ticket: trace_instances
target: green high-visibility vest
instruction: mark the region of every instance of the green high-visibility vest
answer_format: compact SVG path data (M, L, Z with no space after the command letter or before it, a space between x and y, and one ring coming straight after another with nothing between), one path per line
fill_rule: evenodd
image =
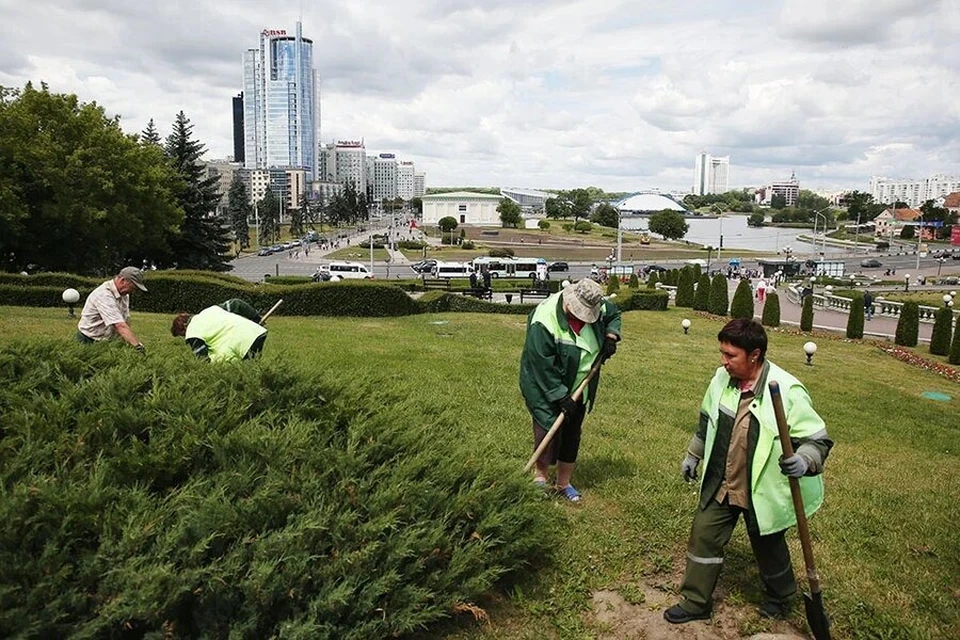
M195 315L191 318L186 330L185 339L198 338L207 345L208 353L211 362L220 362L243 359L257 338L267 332L264 327L241 316L227 311L218 306L212 306Z

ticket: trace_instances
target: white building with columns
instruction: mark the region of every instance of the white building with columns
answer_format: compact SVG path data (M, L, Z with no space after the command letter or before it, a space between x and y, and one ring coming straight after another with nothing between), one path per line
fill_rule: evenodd
M499 203L504 197L490 194L461 191L455 192L425 195L422 196L423 209L422 220L424 224L436 225L441 218L449 216L457 220L458 224L482 226L501 226L500 215L497 210Z

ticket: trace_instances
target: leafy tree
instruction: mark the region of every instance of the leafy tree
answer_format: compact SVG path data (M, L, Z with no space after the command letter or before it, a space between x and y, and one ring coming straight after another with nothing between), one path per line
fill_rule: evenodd
M193 126L182 110L177 116L172 131L166 140L165 151L181 179L176 191L177 200L184 213L184 220L179 233L172 241L173 258L179 268L225 271L233 268L226 262L229 245L229 226L215 214L220 197L217 176L206 176L206 171L200 160L206 148L192 137Z
M749 216L748 221L748 225L755 227L760 227L764 226L765 222L765 216L761 213L753 213Z
M763 309L761 321L764 326L777 327L780 325L780 306L779 297L776 292L766 293L766 298Z
M664 210L655 213L650 217L649 224L649 228L651 232L659 234L664 238L678 240L684 237L690 227L685 221L683 215L676 211L668 210Z
M591 222L605 227L618 228L619 224L619 210L611 204L604 202L597 207L590 218Z
M592 229L592 224L588 221L584 220L580 220L574 224L574 230L576 231L585 234L590 232Z
M848 203L847 214L848 219L855 221L859 220L862 223L869 222L875 219L886 207L882 204L873 202L872 194L854 191L843 196Z
M567 193L567 198L570 202L570 213L573 217L575 221L580 219L584 219L588 218L592 207L593 201L589 191L585 189L573 189Z
M409 200L408 205L409 203L410 208L414 211L416 215L421 216L423 211L423 203L421 197L417 196Z
M917 302L913 301L908 301L903 303L901 310L901 314L897 324L895 335L895 344L903 346L912 347L917 346L919 329L919 306Z
M797 204L798 208L808 209L815 211L824 209L830 206L830 201L826 198L820 196L809 190L802 189L799 190Z
M456 229L458 225L458 221L454 217L450 216L446 216L439 219L438 224L439 229L444 233L451 232Z
M700 276L696 289L693 305L693 310L704 311L708 311L709 307L711 286L711 280L708 274L704 273Z
M960 318L957 319L950 351L948 358L948 363L955 365L960 365Z
M864 334L864 317L865 313L864 304L864 296L860 293L855 293L852 299L851 306L847 321L846 332L846 337L850 339L862 339Z
M771 198L771 205L770 205L772 209L780 210L786 208L786 199L784 195L778 194L774 194Z
M160 147L162 142L161 136L160 135L156 128L153 118L151 118L148 123L147 127L141 132L141 140L146 144L151 144Z
M162 264L170 251L170 241L184 217L171 190L180 182L159 147L139 144L137 137L124 134L117 118L107 118L103 108L94 103L81 103L75 95L51 93L44 84L38 91L29 83L21 90L0 88L0 268L17 271L32 269L103 275L148 258Z
M556 197L546 198L545 205L545 215L549 218L559 219L567 217L570 215L570 204L567 200Z
M516 227L522 222L521 213L521 207L515 202L508 198L502 198L498 206L497 210L500 215L501 224L505 227Z
M749 319L754 317L754 305L752 288L748 279L741 279L736 288L730 309L730 314L732 318L742 318Z
M272 244L279 238L280 230L280 200L271 189L267 189L264 198L257 203L257 212L259 219L259 240L260 244Z
M957 222L958 216L956 213L952 213L944 207L939 207L935 205L933 200L928 200L919 208L923 215L923 223L936 222L940 222L944 225L940 227L933 227L933 231L938 239L948 239L951 234L952 225Z
M729 303L729 297L727 285L727 280L722 273L717 273L713 278L710 289L710 295L709 312L715 315L723 316L727 314Z
M813 296L807 296L803 299L800 323L800 330L806 332L812 331L814 318L813 301Z
M235 174L228 193L228 214L235 239L243 250L250 246L249 227L249 219L252 213L252 208L249 202L249 198L245 183Z
M694 274L692 269L688 268L683 268L680 273L678 286L675 299L675 307L692 307L694 302Z
M906 240L912 239L916 237L915 227L907 225L901 228L900 238Z
M546 220L540 220L538 223L538 227L542 230L548 230L550 227L550 222Z
M953 317L951 308L944 306L938 310L936 315L929 348L930 353L936 355L949 355L951 340L952 323Z

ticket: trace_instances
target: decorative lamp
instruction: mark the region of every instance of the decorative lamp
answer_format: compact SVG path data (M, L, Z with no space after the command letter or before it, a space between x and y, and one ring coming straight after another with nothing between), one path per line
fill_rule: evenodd
M685 334L687 334L689 329L691 325L691 321L688 319L684 318L681 323L684 333Z
M806 355L806 363L808 366L812 366L812 356L816 353L817 349L817 345L812 341L808 341L803 345L803 349Z
M62 296L63 301L68 305L70 318L75 316L74 310L74 306L79 302L80 296L79 292L75 289L69 288L63 291Z

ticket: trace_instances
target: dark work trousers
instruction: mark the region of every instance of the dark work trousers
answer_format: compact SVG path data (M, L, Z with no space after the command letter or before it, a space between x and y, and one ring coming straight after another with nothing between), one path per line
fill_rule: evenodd
M712 607L712 595L723 566L723 553L741 514L744 518L753 553L758 566L766 600L781 604L787 603L795 596L797 588L784 531L760 536L753 511L732 506L725 500L723 505L712 498L704 510L698 508L693 521L688 549L686 569L681 588L682 601L681 607L690 613L698 614L708 612Z

